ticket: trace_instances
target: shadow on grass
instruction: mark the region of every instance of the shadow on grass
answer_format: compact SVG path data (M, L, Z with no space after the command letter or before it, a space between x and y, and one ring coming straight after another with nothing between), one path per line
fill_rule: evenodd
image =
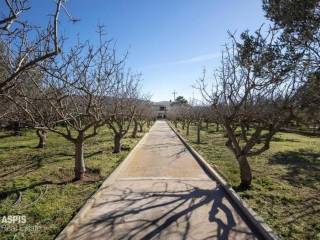
M219 134L224 133L224 130L222 129L217 130L219 131L212 129L210 129L206 131L208 134Z
M280 137L273 137L272 140L272 142L301 142L299 140L293 139L288 139Z
M285 165L288 170L281 178L285 180L289 183L294 186L301 186L313 187L320 182L320 153L311 152L301 149L297 151L290 151L280 152L272 156L272 157L269 161L270 164L278 164Z
M18 149L29 148L31 149L35 147L27 145L18 145L16 146L9 146L3 147L5 146L0 146L0 151L13 151Z
M14 135L12 134L7 134L3 135L0 135L0 139L9 138L10 137L14 137Z
M24 163L20 165L15 161L9 162L10 163L2 166L3 167L12 167L12 169L4 173L0 174L0 178L3 178L8 176L12 174L18 173L18 172L23 175L28 173L29 172L39 169L43 164L43 162L46 158L46 156L36 155L34 155L27 159Z
M89 153L84 152L84 158L88 158L92 157L96 155L102 154L103 152L104 151L100 150L98 151L97 151ZM75 154L68 153L64 152L59 152L61 153L56 153L52 155L54 156L69 157L70 157L74 158L75 156Z
M238 193L245 192L248 190L252 189L252 186L245 186L241 184L238 185L234 186L232 186L232 187L234 191Z
M37 182L24 187L19 188L15 188L15 187L6 191L4 191L0 192L0 200L4 200L5 199L13 194L19 195L20 194L28 190L32 190L37 187L47 185L65 185L72 182L72 181L57 182L47 181L40 181L42 182Z
M86 174L82 180L76 180L72 177L66 177L63 179L56 181L58 180L44 180L30 184L31 185L20 187L12 187L4 191L0 191L0 200L3 200L12 195L15 194L18 196L22 194L24 192L28 190L33 190L37 187L41 186L50 185L61 186L73 183L77 184L81 183L85 183L88 184L97 182L102 180L101 172L100 169L96 168L87 168Z
M191 144L198 145L208 145L208 142L206 141L201 140L200 143L196 143L198 142L195 140L191 140L191 142L190 140Z

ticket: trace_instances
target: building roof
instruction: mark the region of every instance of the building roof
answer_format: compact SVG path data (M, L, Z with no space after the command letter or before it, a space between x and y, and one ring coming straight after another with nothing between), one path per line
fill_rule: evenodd
M171 102L169 101L161 101L157 102L153 102L154 105L170 106Z

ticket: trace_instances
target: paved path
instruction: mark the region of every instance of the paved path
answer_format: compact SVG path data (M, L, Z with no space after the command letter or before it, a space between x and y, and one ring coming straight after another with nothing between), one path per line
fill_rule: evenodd
M80 224L75 229L70 239L104 239L108 240L115 239L162 239L166 240L177 239L193 239L197 240L206 239L254 239L252 232L230 203L226 198L223 191L217 186L216 182L211 180L201 168L196 161L180 141L175 134L164 121L157 121L137 149L119 170L115 179L111 184L106 184L99 197Z

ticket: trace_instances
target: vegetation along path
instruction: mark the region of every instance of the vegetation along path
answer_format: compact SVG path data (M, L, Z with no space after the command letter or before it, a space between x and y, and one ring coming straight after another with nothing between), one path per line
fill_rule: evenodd
M150 131L127 159L118 169L113 176L113 181L108 180L103 184L98 197L77 224L69 224L66 229L57 237L63 239L256 239L253 232L227 198L223 190L218 186L216 182L210 179L168 125L165 121L157 121Z

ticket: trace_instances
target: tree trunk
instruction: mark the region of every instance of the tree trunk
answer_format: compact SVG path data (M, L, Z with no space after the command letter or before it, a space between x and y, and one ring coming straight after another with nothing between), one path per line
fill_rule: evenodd
M175 128L177 128L177 121L174 121Z
M38 138L39 136L39 142L37 148L44 148L46 144L46 132L45 130L37 129L36 133L37 133Z
M117 153L121 152L121 143L122 137L121 135L117 133L116 135L115 133L114 140L114 148L113 153Z
M82 133L79 133L77 140L76 138L75 147L75 180L79 180L83 179L84 175L86 171L84 159L83 149L84 141L84 133L80 132Z
M141 123L139 123L139 131L140 133L143 132L143 124Z
M209 127L209 121L206 121L206 128L208 131Z
M190 121L189 123L188 121L186 128L186 136L190 136L189 135Z
M186 129L185 128L185 121L182 121L182 130Z
M134 122L134 126L131 137L134 138L136 138L137 133L138 129L138 123L135 119Z
M22 135L21 131L20 124L19 122L14 122L13 125L14 136L21 136Z
M200 144L200 135L201 125L202 125L201 121L199 121L197 127L197 139L196 143L199 144Z
M240 187L241 187L245 189L249 188L251 184L252 178L252 176L251 169L246 156L244 155L240 155L237 159L239 164L240 170L240 174L241 182Z
M216 127L216 132L220 131L219 130L219 124L217 122Z

